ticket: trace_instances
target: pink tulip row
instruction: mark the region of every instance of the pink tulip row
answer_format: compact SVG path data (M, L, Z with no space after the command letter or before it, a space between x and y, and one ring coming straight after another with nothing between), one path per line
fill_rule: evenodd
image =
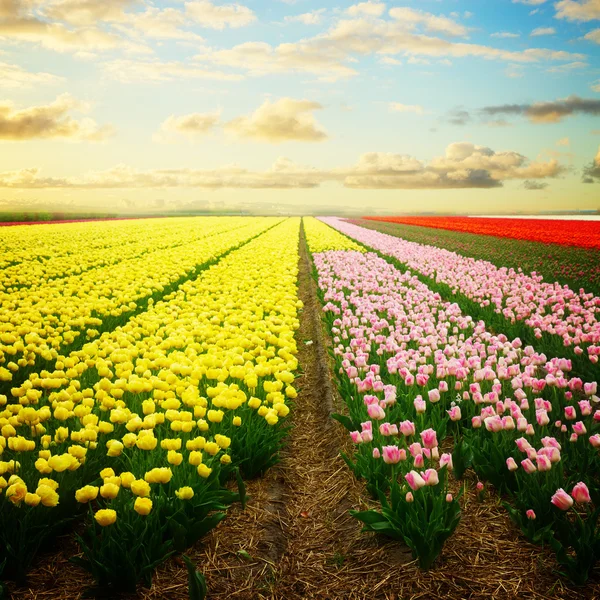
M501 436L508 453L519 451L526 455L521 462L523 472L548 471L562 459L562 444L550 433L554 432L565 443L574 443L588 435L589 442L583 452L597 453L600 435L591 433L600 419L597 383L570 376L570 360L555 358L549 359L529 346L523 348L519 339L509 340L505 335L493 335L484 324L462 314L458 306L444 301L409 272L403 273L373 253L332 251L313 255L325 311L331 321L335 355L339 362L341 376L347 378L364 416L371 420L363 424L363 431L351 433L354 442L360 445L376 443L372 456L390 464L411 460L413 469L404 476L413 491L430 478L418 472L428 460L438 457L437 442L425 441L434 429L422 431L423 449L418 442L409 443L417 428L407 415L425 422L441 411L443 419ZM507 456L507 473L520 468L513 456ZM405 438L410 457L404 448L391 443L394 438ZM374 441L372 422L379 423ZM389 423L391 412L400 419ZM448 465L447 454L438 466ZM444 411L435 408L438 403L446 407ZM574 491L574 498L584 496Z
M399 261L423 275L434 278L436 282L448 285L455 293L459 293L485 307L490 307L512 323L520 321L532 328L536 337L541 338L543 333L558 336L565 347L573 347L575 354L582 355L586 350L590 361L596 365L600 357L600 298L580 290L576 292L557 283L544 282L541 276L535 273L528 274L518 270L497 267L489 262L462 256L457 253L431 246L406 241L396 237L358 226L334 217L322 218L327 224L354 239Z

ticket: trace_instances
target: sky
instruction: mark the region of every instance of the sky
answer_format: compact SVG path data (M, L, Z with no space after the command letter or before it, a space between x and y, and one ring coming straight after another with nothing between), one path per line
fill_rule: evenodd
M424 0L348 2L323 0L188 0L0 0L0 210L95 210L102 211L237 210L253 212L408 213L503 213L600 209L600 0Z

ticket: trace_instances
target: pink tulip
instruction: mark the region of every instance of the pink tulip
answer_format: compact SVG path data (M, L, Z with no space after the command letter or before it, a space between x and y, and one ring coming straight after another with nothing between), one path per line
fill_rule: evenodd
M407 503L411 503L414 501L414 497L412 492L408 491L410 492L407 492L405 498Z
M400 432L406 437L408 437L414 435L416 431L414 423L410 421L407 420L400 423Z
M526 515L529 520L534 520L536 519L536 515L534 511L532 509L528 509L526 512Z
M479 481L478 481L476 485L476 488L477 492L481 493L484 489L484 485L483 482Z
M590 444L595 448L600 448L600 434L595 434L595 435L589 437Z
M428 395L430 403L437 403L440 399L440 393L438 389L433 389L429 391L428 390Z
M530 474L534 473L537 469L533 462L528 458L521 461L521 464L526 473Z
M453 467L452 455L448 453L443 453L440 458L440 463L439 461L440 468L441 468L447 465L448 469L452 469Z
M386 464L396 464L401 461L400 450L397 446L393 445L389 445L387 446L383 446L382 450L382 454L383 460Z
M583 383L584 393L589 396L593 395L597 393L597 382L592 382L590 383Z
M353 443L358 444L363 442L363 440L360 432L356 431L354 431L350 433Z
M537 467L538 471L542 472L549 471L551 468L552 464L550 460L546 455L538 454L536 458Z
M411 444L410 443L409 450L410 453L413 458L418 455L422 454L423 450L420 443L419 442L415 442Z
M421 432L421 437L424 447L430 449L436 447L438 444L436 431L430 428Z
M591 414L592 414L592 406L589 400L583 400L578 402L578 403L582 416L587 416Z
M515 442L520 452L526 452L530 447L531 449L531 444L524 438L522 437L518 439Z
M538 409L537 411L536 409L536 418L538 425L543 426L548 425L549 421L550 422L548 414L546 410L542 409Z
M446 496L446 502L449 503L453 501L453 497L451 493L448 493Z
M493 416L484 418L484 423L487 430L491 432L498 432L503 429L502 418L497 415Z
M415 491L425 486L425 481L417 471L412 470L404 476L411 489Z
M414 401L413 403L417 414L421 414L425 413L426 409L426 402L419 396L417 396Z
M424 464L424 458L423 454L417 454L414 458L414 464L415 468L423 468Z
M502 417L502 422L503 430L512 430L515 428L515 424L513 418L510 416L504 416L506 417Z
M579 435L583 435L587 433L586 427L582 421L577 422L572 425L573 432L579 436Z
M437 471L431 468L425 471L422 476L427 486L434 486L439 483L439 479Z
M566 420L575 420L577 417L576 411L575 407L571 406L566 406L564 410Z
M386 437L393 435L392 432L392 427L390 423L384 423L379 426L379 428L380 434Z
M385 412L378 404L372 404L368 406L367 411L370 418L377 420L382 420L386 417Z
M476 416L472 417L472 427L475 429L480 428L482 424L482 418L479 416Z
M507 467L509 471L514 471L518 469L518 466L514 458L510 457L506 460Z
M551 497L551 503L560 509L565 511L571 508L573 504L573 498L568 494L561 488Z
M381 456L380 450L377 448L373 448L372 455L374 459L379 459Z
M462 416L460 408L461 407L455 406L448 410L447 412L451 421L456 422L461 420Z
M560 450L562 449L560 443L553 437L548 436L541 439L543 447L551 447Z
M586 503L590 503L591 499L590 494L588 488L585 483L579 481L573 488L571 492L572 497L577 503L581 504Z

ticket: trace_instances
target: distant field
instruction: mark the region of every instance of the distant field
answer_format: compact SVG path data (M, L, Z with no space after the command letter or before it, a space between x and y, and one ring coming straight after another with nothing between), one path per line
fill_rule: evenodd
M430 216L422 217L365 217L370 220L402 224L493 236L498 237L587 248L600 248L600 224L595 220L583 220L531 219L496 217L492 218L484 217L444 217Z
M499 267L521 268L526 272L536 272L542 275L545 281L556 281L576 289L583 287L588 291L600 294L600 252L595 248L584 248L501 237L407 224L376 220L360 219L353 219L352 222L370 229L375 229L410 241L439 247L473 258L487 260ZM593 223L599 230L600 224Z

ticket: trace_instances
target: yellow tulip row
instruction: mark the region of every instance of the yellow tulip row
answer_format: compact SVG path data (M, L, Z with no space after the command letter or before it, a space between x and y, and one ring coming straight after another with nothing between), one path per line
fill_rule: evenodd
M0 291L10 291L13 287L28 286L31 292L46 284L48 280L82 273L86 270L110 265L154 251L193 242L204 237L246 225L249 219L226 217L199 217L195 218L144 219L127 221L89 222L36 226L18 226L1 229L3 253L0 259Z
M31 368L39 357L47 361L55 360L61 348L68 348L81 335L90 340L99 335L97 327L110 325L110 321L137 310L139 302L159 293L191 273L199 266L214 260L227 251L277 223L281 219L269 218L249 218L241 223L239 217L207 223L203 238L178 246L178 240L171 237L171 246L107 266L88 270L78 275L46 281L34 290L29 286L0 292L0 391L3 383L19 379L13 375L21 369ZM75 264L78 260L78 254L85 254L85 248L80 248L65 258ZM162 244L166 242L158 228L152 229ZM173 235L173 228L166 228L166 235ZM188 219L193 224L196 219Z
M317 219L313 217L303 218L304 229L307 243L311 252L315 253L333 250L355 250L361 252L366 252L365 248Z
M81 503L99 498L117 504L120 487L128 488L137 499L129 508L146 515L153 503L138 499L151 497L151 485L169 485L169 494L188 501L217 465L231 463L232 440L249 429L273 426L290 412L286 400L297 396L293 383L297 364L294 334L299 325L297 311L302 305L297 296L299 219L287 219L234 251L120 327L104 334L67 355L58 355L54 370L32 374L21 386L12 387L10 397L0 396L0 495L0 505L5 500L16 506L54 506L68 494ZM96 518L100 524L112 524L112 513L102 513ZM254 227L265 229L274 223L270 218L256 221ZM111 466L128 465L116 476ZM99 471L103 484L95 486Z

